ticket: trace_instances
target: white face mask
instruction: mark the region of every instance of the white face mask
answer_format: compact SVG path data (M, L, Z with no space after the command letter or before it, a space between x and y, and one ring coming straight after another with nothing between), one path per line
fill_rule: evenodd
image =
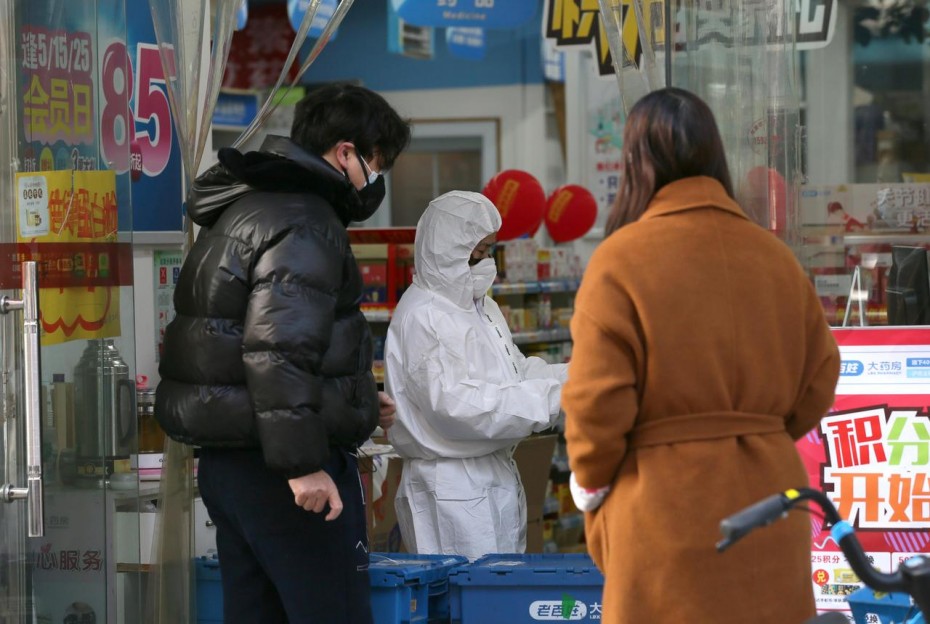
M485 296L492 285L497 275L497 270L495 262L493 258L485 258L469 268L473 281L473 295L474 299L480 299Z

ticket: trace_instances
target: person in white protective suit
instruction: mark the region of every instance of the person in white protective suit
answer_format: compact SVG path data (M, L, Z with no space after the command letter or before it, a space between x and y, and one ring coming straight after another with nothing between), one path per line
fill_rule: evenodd
M432 201L418 223L415 242L415 272L412 285L403 295L390 322L385 347L386 389L396 402L396 422L387 435L405 464L394 505L405 546L412 552L424 554L461 554L473 560L487 553L524 552L526 540L526 507L523 488L511 453L522 438L553 426L559 417L561 388L567 376L567 364L551 365L536 357L525 358L516 347L498 305L486 295L498 273L491 252L502 219L492 202L480 193L452 191Z

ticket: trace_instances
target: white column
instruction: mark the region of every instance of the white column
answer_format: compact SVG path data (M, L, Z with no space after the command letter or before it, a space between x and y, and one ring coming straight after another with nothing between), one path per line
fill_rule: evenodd
M852 14L849 5L843 2L835 2L834 9L838 11L834 38L826 48L805 52L805 92L807 141L806 158L807 183L812 185L843 184L854 181L854 158L855 138L853 114Z

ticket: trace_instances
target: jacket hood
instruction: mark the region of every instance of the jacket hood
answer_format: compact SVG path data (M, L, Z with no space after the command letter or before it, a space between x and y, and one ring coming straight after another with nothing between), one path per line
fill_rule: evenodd
M440 294L462 308L471 307L473 299L473 280L468 262L472 251L481 240L500 229L502 222L498 210L490 200L479 192L451 191L433 200L418 222L415 241L415 268L414 283L424 289Z
M347 224L352 220L353 210L361 203L355 189L345 175L321 157L305 151L287 137L268 136L258 151L242 153L232 147L219 150L219 162L196 179L188 195L187 204L188 215L198 226L212 226L227 207L240 198L257 191L295 193L305 192L319 195L333 206L343 223Z

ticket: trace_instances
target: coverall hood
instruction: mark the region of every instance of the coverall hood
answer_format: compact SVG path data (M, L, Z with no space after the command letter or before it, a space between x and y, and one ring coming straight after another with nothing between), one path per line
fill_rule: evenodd
M492 202L479 192L451 191L433 200L418 222L415 243L415 270L414 283L423 289L437 293L462 308L472 307L474 285L468 262L472 252L481 240L500 229L502 222L500 214Z

